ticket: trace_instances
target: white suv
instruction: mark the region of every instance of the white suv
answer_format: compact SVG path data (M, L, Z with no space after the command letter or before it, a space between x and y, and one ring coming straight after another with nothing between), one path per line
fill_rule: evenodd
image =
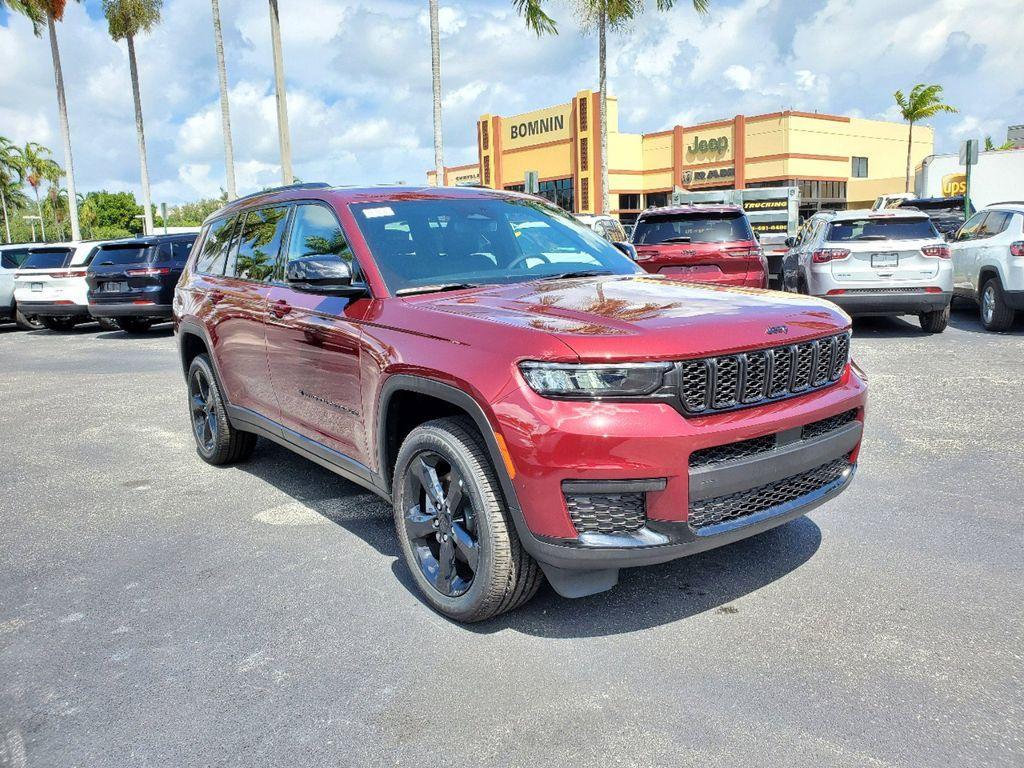
M51 330L71 330L77 323L90 321L86 278L87 268L100 243L96 242L70 242L66 243L54 243L32 247L15 276L14 299L24 314L36 316L45 327Z
M14 298L15 274L28 255L29 250L33 244L0 245L0 322L16 322L19 328L29 330L41 327L37 319L22 313Z
M967 220L951 238L954 290L956 296L979 302L981 321L988 331L1004 331L1013 324L1016 311L1024 311L1024 202L1009 202L990 205Z
M859 210L816 214L802 228L798 239L786 259L787 284L800 292L831 300L853 316L882 315L917 315L923 331L941 333L947 326L952 295L952 266L950 249L926 214L913 210L887 209L875 211Z

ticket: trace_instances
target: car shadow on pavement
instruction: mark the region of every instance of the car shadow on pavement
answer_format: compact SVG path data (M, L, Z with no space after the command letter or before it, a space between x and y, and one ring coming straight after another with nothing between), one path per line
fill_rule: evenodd
M879 338L925 337L929 335L924 332L915 318L882 316L878 317L870 316L853 318L853 335L855 339L864 337Z
M735 544L656 566L621 571L619 585L608 592L575 600L560 597L545 583L535 598L523 607L486 622L464 626L469 632L492 633L507 629L542 637L583 637L613 635L663 625L713 610L729 616L742 610L728 604L779 579L806 563L821 545L821 530L811 519L800 518L788 524ZM265 481L372 546L378 553L391 560L391 569L398 581L428 610L402 559L393 526L391 507L374 494L267 440L261 440L253 458L236 467ZM382 560L380 567L382 573L388 564Z
M129 333L119 330L113 330L95 334L97 339L108 340L143 339L152 339L169 338L174 335L173 326L169 324L156 326L145 331Z
M979 334L992 337L997 337L1001 335L1024 335L1024 313L1018 313L1016 320L1009 330L1000 333L988 331L982 325L977 305L967 302L956 302L951 311L949 323L950 327L955 328L960 331Z

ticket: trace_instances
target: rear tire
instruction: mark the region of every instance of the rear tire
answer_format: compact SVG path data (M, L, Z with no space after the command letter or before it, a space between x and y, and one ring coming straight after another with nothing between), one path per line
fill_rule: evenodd
M153 320L136 318L121 318L116 321L118 327L123 331L129 334L135 334L144 333L149 330L153 322Z
M39 319L42 325L50 331L65 332L72 330L78 322L75 318L59 317L44 317Z
M948 304L944 309L935 311L919 313L919 320L922 330L928 333L934 334L941 333L945 330L948 324L950 313L950 308Z
M518 607L534 596L544 577L538 565L522 547L501 492L494 468L475 424L464 418L441 418L414 428L402 444L396 463L393 482L394 520L404 559L424 599L440 613L462 623L482 621ZM426 489L436 480L441 492L428 493ZM430 499L442 499L433 505Z
M15 321L18 328L24 330L38 330L44 327L43 323L35 316L27 316L22 313L19 307L15 306Z
M1015 317L1015 311L1007 305L999 277L993 277L986 281L982 289L980 299L980 315L982 323L986 330L993 332L1001 332L1009 329L1013 324Z
M190 365L187 379L188 383L189 409L193 433L200 458L213 465L223 465L245 461L252 455L257 441L256 435L236 429L230 424L215 374L207 354L200 354L194 358Z

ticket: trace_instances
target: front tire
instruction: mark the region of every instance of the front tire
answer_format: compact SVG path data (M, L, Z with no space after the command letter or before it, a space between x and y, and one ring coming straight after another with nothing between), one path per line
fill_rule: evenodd
M1001 283L998 277L991 277L983 286L980 299L980 315L982 323L986 330L993 332L1001 332L1009 329L1014 322L1015 312L1006 302Z
M256 445L257 435L236 429L230 423L212 366L207 355L201 354L194 358L190 365L187 379L188 383L189 408L193 433L200 458L213 465L222 465L246 461L251 455Z
M76 318L60 317L44 317L39 319L42 325L49 330L59 332L66 332L72 330L77 323Z
M940 310L919 313L919 320L922 330L928 333L934 334L941 333L945 330L948 324L950 313L950 308L948 304L946 307Z
M121 318L116 321L118 327L127 334L135 334L144 333L149 330L154 321L148 319L132 318Z
M465 418L441 418L416 427L403 442L396 463L393 482L394 520L403 556L423 597L437 611L460 622L482 621L518 607L534 596L542 581L541 569L521 545L503 498L495 472L478 430Z

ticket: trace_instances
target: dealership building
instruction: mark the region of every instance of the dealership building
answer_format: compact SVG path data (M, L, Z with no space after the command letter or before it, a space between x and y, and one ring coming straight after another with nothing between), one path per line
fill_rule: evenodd
M792 111L729 118L648 133L623 133L618 130L618 99L608 96L609 212L628 223L644 208L668 204L672 192L796 186L801 190L801 212L806 215L816 210L869 207L878 195L904 190L907 155L907 125L901 123ZM540 193L573 213L603 213L599 156L600 146L599 94L585 89L569 102L513 116L482 115L477 123L477 163L445 169L445 184L479 184L496 189L523 190L527 171L539 174ZM915 126L911 151L911 168L933 153L933 131L928 126ZM436 183L435 172L429 172L428 183Z

